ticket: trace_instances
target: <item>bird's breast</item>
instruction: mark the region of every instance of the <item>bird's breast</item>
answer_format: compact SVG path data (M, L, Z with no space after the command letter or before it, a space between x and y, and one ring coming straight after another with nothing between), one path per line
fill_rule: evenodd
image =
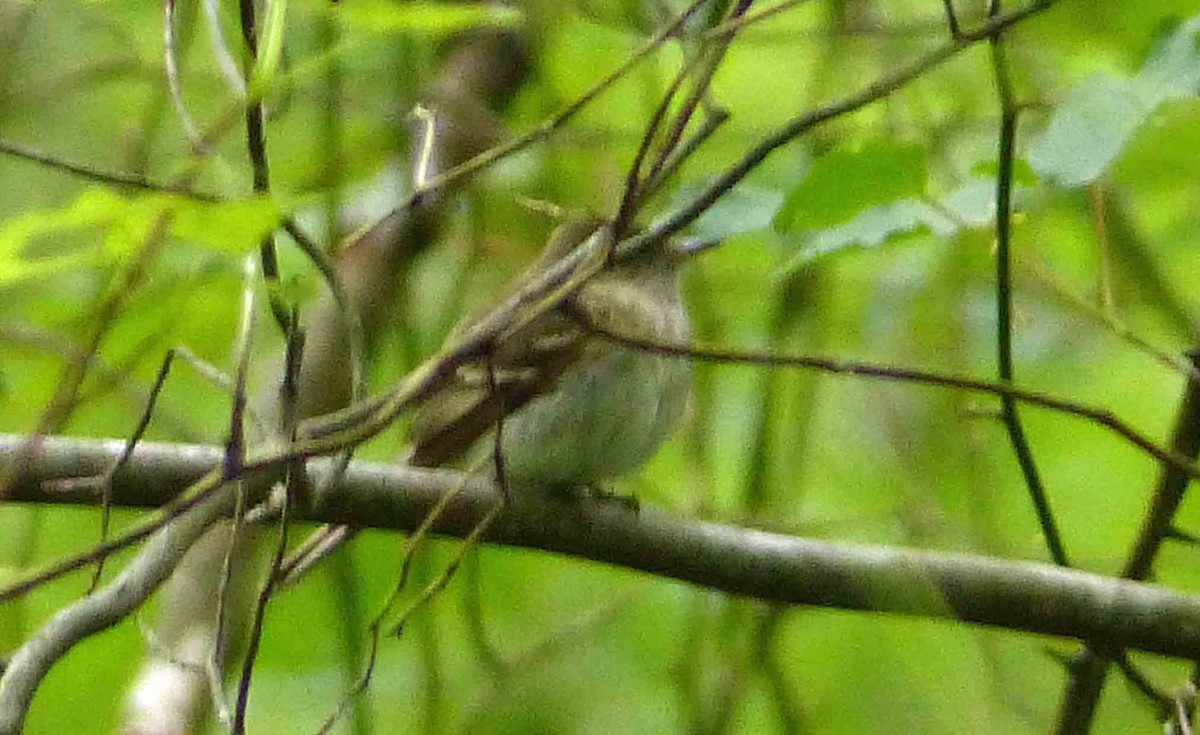
M588 484L630 472L648 459L671 432L685 411L690 383L690 366L687 361L620 347L593 336L580 359L561 376L554 390L536 398L504 422L504 447L507 471L512 479L547 484ZM686 342L689 336L688 322L675 284L650 295L645 289L618 287L600 281L581 294L580 304L589 320L618 333L675 344Z

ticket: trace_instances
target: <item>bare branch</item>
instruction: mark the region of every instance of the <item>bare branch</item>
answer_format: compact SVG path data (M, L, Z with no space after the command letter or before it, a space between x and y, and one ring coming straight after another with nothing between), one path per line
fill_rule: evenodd
M533 548L609 563L734 594L780 603L912 615L1092 641L1108 647L1130 648L1189 659L1200 659L1200 597L1154 586L1035 563L889 547L834 543L676 517L647 507L636 513L623 504L603 501L560 502L551 498L518 496L496 517L483 542ZM306 520L402 530L415 530L463 479L462 473L356 462L320 506L303 514ZM151 443L140 446L113 487L114 504L142 506L161 504L200 471L219 467L223 457L219 448ZM50 438L14 487L15 500L56 504L65 498L42 491L41 481L102 468L119 454L124 443ZM466 538L493 509L501 496L492 483L472 478L439 514L431 532ZM18 652L0 688L0 704L9 701L8 676L24 680L31 653ZM104 617L87 625L88 632L113 623L137 605L120 605L106 596ZM9 459L21 449L20 437L0 437L0 459ZM329 459L315 459L307 469L310 479L328 471ZM229 503L205 503L206 513L229 512ZM39 650L50 644L39 634L28 644ZM90 606L87 613L65 611L56 617L96 614Z

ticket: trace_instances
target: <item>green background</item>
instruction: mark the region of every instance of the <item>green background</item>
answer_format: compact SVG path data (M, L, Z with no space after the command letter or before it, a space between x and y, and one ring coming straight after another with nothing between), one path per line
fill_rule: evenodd
M797 716L805 733L1043 733L1051 727L1073 643L938 622L812 609L778 610L648 576L534 552L486 548L398 640L386 639L366 701L376 732L618 733L783 731L781 711ZM1108 410L1160 441L1166 439L1184 377L1126 334L1175 359L1192 346L1200 270L1200 59L1194 1L1103 2L1064 0L1005 37L1021 112L1014 235L1016 376L1018 384ZM832 122L776 154L693 228L727 239L688 268L688 293L698 339L711 344L843 357L986 378L996 377L993 193L1000 108L986 44L979 44L880 103ZM1043 562L1048 556L993 401L941 389L781 370L703 365L688 422L646 469L617 488L673 512L817 538L973 552ZM393 204L407 172L408 114L449 33L482 18L404 4L289 2L281 67L299 78L293 89L270 96L267 129L275 204L252 200L241 130L224 135L194 184L238 202L185 208L143 285L127 297L99 356L125 375L110 383L94 376L64 433L101 438L130 434L165 349L180 344L228 370L241 285L241 262L282 207L316 230L332 220L330 202L353 202L342 224L350 231ZM149 3L43 1L0 3L0 136L88 166L170 180L187 162L187 148L163 78L161 9ZM373 352L370 384L381 389L439 344L449 319L480 305L532 257L551 224L517 197L612 212L644 125L683 55L672 45L613 87L554 138L488 171L457 197L443 241L416 264L404 297L407 315ZM60 344L87 335L96 304L144 236L160 200L91 184L17 158L0 159L0 432L29 432L50 400L65 363ZM833 1L808 3L744 31L714 82L713 99L732 116L651 210L665 213L773 129L803 111L852 92L948 38L940 3ZM317 574L272 602L249 705L251 733L314 732L348 686L346 628L364 626L395 580L403 541L397 534L366 532ZM1073 561L1091 572L1118 571L1157 477L1154 461L1093 424L1028 408L1021 413ZM652 27L632 2L523 5L515 24L532 37L535 71L500 121L504 130L524 132L580 94L629 55ZM147 643L132 619L76 648L44 682L29 718L29 733L112 732ZM0 579L84 548L100 532L94 511L0 507ZM221 443L229 398L183 365L175 368L147 438ZM189 113L202 128L237 104L217 71L195 3L180 3L181 78ZM9 650L87 586L82 573L0 607L0 652ZM1109 677L1096 732L1158 732L1151 708L1116 675ZM1200 586L1195 548L1168 544L1156 568L1158 581L1186 591ZM468 610L475 583L488 642L513 665L502 677L488 673ZM303 257L281 246L288 293L309 296L321 288ZM1186 664L1136 656L1154 682L1170 690L1186 681ZM361 448L360 458L395 459L405 436L400 426ZM419 575L430 580L457 548L439 540L419 559ZM254 353L265 366L279 354L279 339L264 315ZM322 91L334 68L342 79L341 109L331 118ZM1200 516L1189 498L1178 524L1194 531ZM226 39L238 39L233 8L225 7ZM325 52L333 32L345 46Z

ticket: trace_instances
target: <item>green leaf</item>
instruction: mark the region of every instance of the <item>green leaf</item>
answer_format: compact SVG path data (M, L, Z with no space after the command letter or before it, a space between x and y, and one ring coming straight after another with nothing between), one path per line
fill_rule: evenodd
M23 213L8 219L0 225L0 286L47 276L66 269L116 261L133 252L145 242L157 222L164 216L169 216L169 232L175 236L217 251L239 255L251 250L280 223L282 211L274 201L261 197L213 203L156 193L126 198L108 189L95 187L84 191L69 204L57 209ZM38 255L28 253L29 246L40 239L93 229L100 232L89 245L64 253L61 248Z
M381 0L357 0L340 6L338 10L339 17L352 29L380 33L404 32L435 36L445 35L481 27L515 27L521 24L522 14L514 8L492 5L467 5L444 2L421 1L398 4Z
M78 252L56 256L7 262L0 261L0 287L47 277L73 269L100 264L106 260L102 251L96 247Z
M907 198L866 209L847 222L812 233L806 238L801 248L784 266L785 272L790 272L813 261L847 249L876 247L925 230L940 238L953 236L962 230L990 226L994 218L995 182L986 178L969 182L936 201ZM1021 190L1013 192L1019 203Z
M693 233L706 239L723 240L769 228L784 198L777 191L743 183L732 189L701 215L691 228ZM676 204L682 206L691 200L701 189L697 187L684 187L675 197Z
M1057 108L1048 127L1030 148L1026 159L1041 177L1052 178L1066 187L1086 184L1101 175L1118 155L1133 133L1153 109L1140 95L1140 88L1131 81L1098 75L1089 78L1073 89L1063 104Z
M784 232L822 229L848 221L867 208L890 203L908 197L919 196L924 190L926 182L926 160L924 150L919 146L888 141L875 141L856 151L836 151L817 160L806 177L790 192L775 219L775 228Z
M1107 170L1136 131L1162 103L1170 99L1194 95L1200 86L1200 49L1197 44L1197 35L1200 31L1200 16L1196 16L1180 26L1152 51L1140 72L1132 78L1118 78L1101 75L1089 77L1074 88L1056 109L1046 129L1030 147L1026 158L1039 175L1052 179L1065 186L1081 186L1093 181Z
M957 225L929 204L913 199L903 199L887 204L869 208L846 223L820 231L811 235L797 254L785 264L785 271L790 272L819 258L854 247L876 247L894 238L910 234L925 228L940 236L947 236L956 231Z
M154 195L131 201L106 188L92 188L84 191L66 206L56 209L23 213L7 219L0 228L0 286L45 276L73 267L115 260L129 253L144 240L157 217L161 215L164 205L163 197ZM54 252L44 255L35 255L27 252L29 245L42 238L90 229L100 229L104 233L87 246L68 252Z
M183 199L176 200L177 209L170 228L171 233L177 237L191 241L211 249L235 255L243 254L258 246L262 239L279 225L283 214L278 204L265 196L214 203Z
M1032 186L1038 184L1039 178L1028 162L1021 158L1015 158L1013 162L1012 180L1014 185ZM979 162L970 168L970 174L976 177L989 179L993 180L993 189L995 178L999 172L998 160L994 159Z
M86 190L67 206L57 210L25 212L7 219L0 230L0 258L12 258L30 241L40 236L60 231L105 224L126 210L126 201L107 189L98 188Z
M1150 54L1146 63L1135 79L1136 83L1147 89L1151 97L1160 101L1194 95L1200 88L1200 14L1180 24L1172 33L1166 35Z

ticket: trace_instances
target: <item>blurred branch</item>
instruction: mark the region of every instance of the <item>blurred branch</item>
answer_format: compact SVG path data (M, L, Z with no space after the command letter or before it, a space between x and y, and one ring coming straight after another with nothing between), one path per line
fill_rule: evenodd
M1187 301L1174 285L1159 257L1152 253L1144 235L1140 232L1124 196L1111 190L1106 197L1103 215L1105 232L1113 259L1119 261L1118 271L1128 281L1135 284L1144 303L1158 313L1172 333L1188 343L1194 343L1198 330L1192 311Z
M623 196L614 219L613 227L616 239L622 239L628 231L636 210L654 190L651 184L658 185L664 180L663 171L664 165L679 153L680 142L699 105L708 99L712 79L724 60L736 33L729 31L691 50L692 59L686 59L689 50L685 43L685 62L664 94L647 127L628 172ZM694 77L691 88L679 104L679 109L672 116L668 116L671 105L689 77ZM740 0L729 12L729 18L734 20L744 17L752 0ZM656 141L659 149L647 170L643 176L643 167ZM679 164L685 159L674 158ZM664 122L669 124L664 133Z
M246 732L245 718L252 675L261 643L267 607L281 583L280 566L287 549L291 516L302 497L303 463L297 459L288 463L284 484L285 491L279 519L277 542L268 576L260 589L250 625L249 641L242 665L231 728L232 735L242 735ZM286 366L281 388L282 433L289 438L294 438L296 415L295 409L298 398L298 378L305 335L294 313L289 320L290 328L288 336L285 361ZM232 544L242 533L235 522L234 532L230 534ZM224 635L216 635L217 651L226 644ZM335 464L340 465L343 460L340 456Z
M1030 255L1014 254L1014 264L1072 312L1096 323L1117 338L1169 370L1176 372L1192 381L1200 381L1200 371L1185 356L1174 354L1158 347L1132 329L1119 322L1104 305L1096 306L1087 299L1073 292L1069 286L1042 262Z
M180 183L165 183L153 182L142 176L117 172L105 171L46 154L31 147L12 141L0 139L0 153L25 160L100 183L152 192L171 193L206 202L220 201L217 197L192 190L188 185Z
M454 477L451 484L433 498L427 510L413 527L411 535L406 539L399 576L392 590L368 627L368 652L362 672L318 731L322 735L332 728L370 683L377 660L379 647L385 624L408 585L417 551L425 545L441 519L470 484L469 478L475 468L464 473L451 473ZM399 636L405 623L416 609L430 600L449 580L464 555L472 548L482 534L492 523L503 504L501 495L493 500L491 508L483 511L477 522L461 535L469 542L462 547L440 577L424 587L418 598L410 604L392 630L394 636ZM347 476L339 490L349 486L353 481Z
M513 302L499 308L456 343L412 372L379 404L340 414L334 414L310 425L309 434L318 438L293 443L283 448L270 448L246 459L240 469L254 475L274 472L281 463L297 458L331 454L388 426L392 418L423 399L451 373L506 330L522 327L532 315L543 313L561 300L560 293L568 292L604 263L594 263L583 268L550 294L521 313L522 301L535 301L540 295L541 283L538 291L522 291ZM785 356L661 343L608 332L593 324L585 324L594 334L629 347L674 357L718 363L801 367L842 374L933 385L1013 398L1070 415L1086 418L1122 437L1141 450L1193 478L1199 473L1193 462L1171 450L1161 448L1143 434L1123 423L1109 412L1004 383L873 364L803 356ZM114 539L0 589L0 602L114 551L141 540L173 516L183 512L212 493L228 476L221 472L210 472L195 483L185 495L164 509L163 517L135 524ZM11 463L14 476L20 475L21 463ZM592 252L602 245L593 241ZM551 275L563 269L556 266Z
M98 386L86 391L81 391L79 405L113 390L119 389L125 401L133 411L142 412L146 406L148 390L143 390L133 372L134 359L130 358L120 365L113 365L97 354L92 360L92 372ZM70 362L88 360L88 355L74 341L55 332L29 324L0 321L0 342L48 353ZM169 427L171 439L187 441L201 441L203 437L177 413L165 412L160 406L155 415L160 424ZM180 349L176 348L168 351L169 355L177 355L191 361L194 355L178 354ZM140 359L143 350L134 350L134 355Z
M172 513L141 528L154 535L138 556L110 583L99 589L90 589L82 600L62 609L16 649L0 681L0 735L20 733L35 691L49 669L79 641L118 623L134 611L175 571L176 567L211 524L227 513L235 497L240 508L245 490L239 481L228 486L222 481L241 477L245 450L243 427L245 400L245 379L253 321L253 287L247 289L239 343L239 367L231 413L230 431L217 466L187 509L172 519ZM128 440L114 463L108 465L119 469L106 473L103 497L105 527L115 477L132 455L134 443ZM17 456L8 462L15 483L25 472L22 454L27 458L37 454L36 444L32 449L25 440L15 446ZM102 538L89 555L102 562L106 551L118 547ZM159 214L160 223L170 214ZM149 407L143 421L149 422Z
M90 328L79 349L78 358L69 362L58 379L53 394L42 413L31 436L26 439L25 450L26 455L35 455L42 436L56 432L65 425L77 406L81 388L99 354L101 346L130 296L143 281L152 263L161 251L174 211L167 209L158 214L146 234L117 273L109 290L103 293L85 313L91 315ZM6 498L11 480L20 470L20 458L6 465L0 463L0 501Z
M1200 658L1200 598L1150 585L1034 563L888 547L831 543L676 517L646 507L636 513L623 504L602 501L561 502L547 497L517 497L499 513L483 538L488 543L539 549L608 563L731 593L780 603L912 615L1078 639L1191 659ZM419 527L438 503L445 503L430 531L447 536L466 538L495 510L500 491L486 481L470 479L455 497L446 496L465 481L461 473L355 462L319 508L299 513L302 519L408 531ZM117 505L154 506L164 503L196 476L220 466L224 454L219 448L190 445L142 444L114 482L112 500ZM64 495L43 490L44 481L95 473L116 459L124 442L47 438L14 487L15 500L42 503L89 502L87 495ZM14 696L10 677L17 678L25 660L18 653L0 685L0 703ZM113 604L92 625L99 630L133 609ZM21 437L0 437L0 458L9 459L21 450ZM320 458L307 463L309 481L327 471L331 460ZM228 503L209 502L206 515L229 511ZM94 597L78 604L95 613ZM71 608L53 619L82 615ZM31 643L45 646L40 634Z
M81 600L60 610L36 633L25 641L13 654L0 679L0 734L13 735L22 731L23 721L38 685L52 666L79 640L113 626L138 609L152 591L172 573L184 555L205 532L212 522L229 511L233 494L228 491L208 496L190 512L180 516L152 538L137 557L122 570L113 581ZM5 460L20 458L22 449L20 440L5 445ZM211 467L219 467L224 458L221 450L213 450ZM119 479L114 485L114 500L119 503L123 482ZM106 455L111 462L117 455ZM24 486L24 480L18 480L18 486Z
M1120 575L1125 579L1142 580L1148 578L1152 570L1153 561L1163 543L1172 536L1174 519L1191 478L1181 473L1175 467L1163 465L1154 494L1138 535ZM1085 734L1090 728L1114 651L1112 647L1088 646L1070 661L1068 667L1068 678L1059 712L1056 732L1065 735ZM1171 441L1172 448L1182 456L1195 457L1200 453L1200 384L1190 380L1185 385L1185 391L1177 415ZM1193 364L1200 363L1200 354L1192 353Z
M198 152L202 152L198 146L202 138L197 128L187 110L179 80L178 57L175 38L175 25L176 21L175 0L163 0L163 57L168 89L183 131L190 145Z

